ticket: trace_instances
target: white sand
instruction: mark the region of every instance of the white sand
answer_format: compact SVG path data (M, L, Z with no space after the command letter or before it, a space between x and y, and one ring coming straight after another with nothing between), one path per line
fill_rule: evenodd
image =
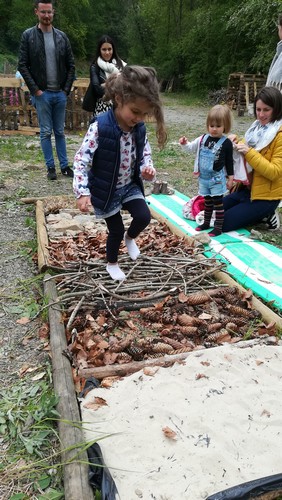
M159 368L154 377L139 372L118 382L110 389L96 389L90 392L83 401L82 410L86 439L90 440L102 435L115 434L99 442L106 462L115 481L122 500L150 499L163 500L197 500L240 483L281 472L282 429L281 425L282 409L282 346L257 345L250 347L235 345L226 345L216 348L190 353L184 365L176 364L170 368ZM109 406L103 406L96 411L83 408L83 404L93 400L97 396L105 399ZM162 430L165 426L176 432L176 440L166 437Z

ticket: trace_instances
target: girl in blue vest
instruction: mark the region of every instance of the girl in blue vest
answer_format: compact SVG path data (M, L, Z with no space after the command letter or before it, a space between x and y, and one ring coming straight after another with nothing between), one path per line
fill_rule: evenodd
M151 68L136 66L125 66L120 73L113 73L105 82L105 100L113 100L114 108L98 116L94 122L90 125L80 148L75 155L74 164L74 192L77 198L77 206L83 212L88 212L92 203L96 217L105 219L108 230L108 236L106 245L107 263L106 268L112 279L121 281L125 279L125 275L118 265L118 256L120 245L124 239L130 258L135 261L140 253L135 239L149 223L151 218L150 212L144 197L144 191L142 179L152 181L156 175L151 156L151 149L147 138L144 120L148 115L153 115L156 120L156 133L159 146L163 147L166 140L166 134L157 78L155 70ZM131 225L125 230L120 210L127 210L132 217ZM92 166L88 172L88 165Z
M218 236L222 233L222 229L224 218L223 195L232 188L234 175L233 164L233 146L231 140L227 138L225 134L230 132L232 120L232 115L230 109L225 105L215 105L209 112L207 118L206 125L208 133L201 136L190 142L183 136L178 140L184 151L196 153L196 157L194 167L194 173L199 177L199 187L198 194L205 197L204 214L204 223L195 228L198 231L210 229L211 217L215 209L215 217L214 228L208 234L211 236Z

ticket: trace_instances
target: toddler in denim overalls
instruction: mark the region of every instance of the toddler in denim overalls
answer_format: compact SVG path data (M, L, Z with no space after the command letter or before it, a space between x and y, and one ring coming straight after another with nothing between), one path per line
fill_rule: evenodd
M214 228L209 233L210 236L218 236L222 233L223 219L224 221L223 197L227 190L230 190L233 184L234 173L233 166L233 146L231 141L223 134L230 131L232 120L232 115L230 109L225 105L216 105L209 111L206 124L208 133L197 138L193 141L189 142L185 136L180 138L179 142L185 151L196 153L196 158L194 166L194 172L199 178L199 189L198 194L205 197L204 218L204 223L196 227L196 231L200 231L210 229L211 217L215 209L215 217Z

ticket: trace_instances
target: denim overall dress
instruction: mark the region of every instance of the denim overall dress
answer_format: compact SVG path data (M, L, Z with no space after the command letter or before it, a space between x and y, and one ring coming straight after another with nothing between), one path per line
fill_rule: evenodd
M226 139L226 136L222 136L214 146L210 149L204 145L209 135L205 134L201 141L199 155L199 194L203 196L220 196L224 194L227 190L226 179L226 173L225 168L218 172L213 170L214 163L219 152L220 147Z

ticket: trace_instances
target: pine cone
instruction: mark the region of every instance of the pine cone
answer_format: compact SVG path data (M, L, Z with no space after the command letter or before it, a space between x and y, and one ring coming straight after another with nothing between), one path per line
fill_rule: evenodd
M126 352L122 352L120 353L119 353L116 360L118 364L128 363L132 361L132 357L127 353Z
M234 317L230 316L231 317L227 317L221 318L222 325L226 327L227 323L234 323L238 329L239 326L240 327L244 326L247 324L249 324L249 322L247 318L238 317Z
M127 354L129 354L132 358L133 360L138 361L143 359L143 349L137 346L131 346L126 349Z
M187 346L185 347L184 347L180 349L178 349L170 353L171 354L179 354L189 352L190 352L194 349L191 347Z
M172 352L170 351L173 351L173 347L165 343L161 342L158 343L152 346L152 352L155 353L163 353L167 354Z
M126 338L117 342L112 343L114 344L109 345L109 351L112 352L119 353L127 348L131 345L132 341L132 336L128 335Z
M177 315L176 313L172 313L168 310L162 314L162 320L164 324L175 324L177 319Z
M212 301L209 306L207 311L209 311L212 316L214 321L218 321L220 317L220 313L217 305L216 302Z
M208 333L213 333L220 329L222 327L222 323L213 323L209 325L208 326Z
M196 292L187 296L187 300L186 302L187 304L196 305L202 304L211 300L211 298L207 293L201 292Z
M236 324L232 322L228 322L225 326L225 327L227 331L231 331L231 333L237 333L238 329L238 328Z
M215 333L208 335L206 340L209 342L221 343L224 342L229 342L231 341L231 337L229 333L225 329L221 329L221 330Z
M257 310L247 310L241 307L232 305L231 304L227 304L226 306L228 310L232 312L233 314L237 316L241 316L254 319L260 315Z
M149 310L146 311L148 312L144 313L145 319L154 322L159 322L161 318L161 312L157 310L153 309Z
M162 339L166 344L168 344L174 348L172 349L180 349L182 348L182 344L178 341L174 339L169 338L164 336Z
M183 314L178 316L178 323L182 326L207 326L207 322L205 320L192 316L185 314Z
M183 326L193 326L195 323L195 318L191 316L184 313L178 316L178 323Z
M179 326L178 329L179 330L181 334L189 336L197 336L199 335L199 331L197 327L187 326Z

